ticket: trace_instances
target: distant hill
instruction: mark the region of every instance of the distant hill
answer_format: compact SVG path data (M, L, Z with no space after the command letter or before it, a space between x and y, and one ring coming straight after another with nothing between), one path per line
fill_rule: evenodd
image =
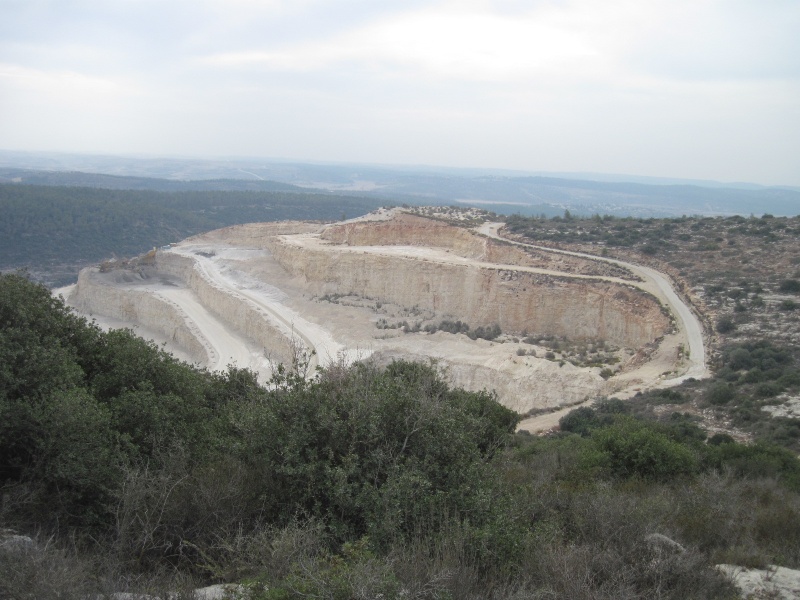
M32 185L90 187L96 188L126 190L179 191L220 190L235 191L258 191L267 192L284 191L307 192L308 190L297 186L273 181L261 180L226 179L192 180L188 181L159 178L113 175L101 173L91 173L75 171L45 171L8 168L0 168L0 182L9 183L20 183Z
M156 158L78 155L49 153L18 153L0 150L0 180L43 185L73 185L114 189L142 189L164 191L210 190L251 191L311 191L373 198L380 202L419 204L453 204L477 206L505 214L554 216L568 209L575 215L607 214L616 216L653 217L678 217L684 215L761 215L792 216L800 214L800 189L789 187L769 187L754 184L586 173L532 173L495 169L463 169L442 167L315 163L246 158L223 159Z

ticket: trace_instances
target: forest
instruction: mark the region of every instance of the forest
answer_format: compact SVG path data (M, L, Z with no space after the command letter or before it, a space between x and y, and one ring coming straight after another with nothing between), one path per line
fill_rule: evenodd
M45 287L17 274L0 275L0 519L3 532L32 537L34 543L21 549L0 544L0 598L83 598L132 591L159 597L213 583L238 583L237 598L259 600L302 598L735 598L734 588L712 565L719 564L800 566L800 462L794 453L769 443L739 444L727 435L709 435L691 419L677 413L661 418L610 398L565 416L559 433L541 437L513 433L519 416L498 404L492 394L451 389L436 365L398 361L382 369L368 363L329 366L308 381L290 369L278 368L268 386L260 386L251 372L236 369L214 374L180 362L127 330L103 331L73 313ZM736 360L757 360L754 347L747 356L738 351Z
M291 191L245 191L207 190L161 191L36 185L0 184L0 270L27 268L36 279L53 286L74 282L80 268L114 256L123 257L136 256L153 248L179 241L191 235L239 223L285 220L334 220L362 215L380 206L379 200L349 196Z

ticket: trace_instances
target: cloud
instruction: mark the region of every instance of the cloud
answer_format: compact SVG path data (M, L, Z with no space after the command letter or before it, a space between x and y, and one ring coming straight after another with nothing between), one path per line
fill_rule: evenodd
M114 97L120 97L133 93L135 88L128 82L110 78L95 76L69 70L59 70L51 71L32 68L14 64L0 63L0 87L26 93L33 93L44 97L57 98L62 102L69 101L84 103L107 102Z
M703 0L679 3L671 10L662 12L657 26L650 27L645 38L629 49L623 58L626 64L639 72L666 79L692 81L795 79L800 78L800 37L796 34L800 27L800 4L779 1L755 2Z
M559 25L553 14L535 13L514 16L474 10L453 10L450 6L392 15L354 30L341 33L320 41L289 45L278 49L215 53L202 59L203 64L216 67L308 72L336 68L340 65L357 65L373 73L393 74L399 71L422 76L477 81L507 81L549 73L582 71L587 73L598 66L599 53L586 36Z
M796 181L800 136L800 5L796 0L438 0L82 0L7 0L0 28L0 139L12 146L65 148L81 142L86 151L206 152L357 161L412 162L557 170L598 170L696 176L721 179L767 172L772 180Z

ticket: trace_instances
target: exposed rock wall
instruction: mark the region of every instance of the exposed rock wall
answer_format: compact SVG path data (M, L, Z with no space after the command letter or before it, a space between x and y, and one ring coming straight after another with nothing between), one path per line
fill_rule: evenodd
M475 326L497 324L506 332L532 332L565 336L575 339L598 338L629 347L639 347L664 334L670 327L669 320L653 297L636 289L604 281L551 276L489 267L453 265L394 256L341 251L330 245L324 249L297 246L285 240L278 240L271 248L274 256L286 270L304 278L308 287L319 293L355 294L408 307L418 306L444 316L452 316Z
M325 228L320 237L329 242L351 246L375 246L396 245L419 246L447 249L462 257L483 261L517 265L534 266L531 257L521 249L512 245L499 243L469 231L443 222L402 213L386 221L358 221L332 225Z
M358 221L329 225L321 232L321 238L334 244L352 246L367 246L398 245L443 248L466 258L492 263L531 267L568 272L578 274L609 276L633 280L632 274L626 269L605 262L550 252L531 250L478 235L471 231L444 222L416 216L405 213L401 213L386 221Z
M184 241L189 242L198 242L221 243L228 245L241 245L256 248L266 248L268 244L268 239L277 235L284 235L317 232L322 226L318 224L296 221L282 221L280 222L271 222L240 224L227 227L196 235Z
M405 245L416 246L424 246L449 249L464 257L485 260L487 239L474 235L468 231L443 222L402 213L389 220L383 221L363 221L347 222L326 227L321 235L322 238L335 244L354 246Z
M202 364L213 362L212 352L197 334L196 330L178 307L167 299L146 291L138 291L132 288L106 284L98 275L98 268L81 270L72 301L79 311L86 314L100 314L124 321L141 324L161 333L189 355L193 361Z
M466 258L488 262L514 265L541 266L541 260L536 260L520 248L509 244L503 244L461 228L443 222L403 213L385 221L360 221L337 224L326 227L320 237L334 244L353 246L375 246L396 245L430 247L446 249Z
M159 252L157 256L157 266L160 271L179 278L196 294L201 304L214 314L221 320L261 347L277 362L290 364L293 356L292 341L286 332L272 322L260 308L245 297L235 296L218 286L205 275L192 258L169 252Z
M505 406L521 414L527 413L532 409L554 408L577 403L586 400L587 390L597 390L598 395L604 394L606 389L610 390L611 386L597 375L585 369L580 369L567 362L562 367L554 362L538 360L535 366L524 370L509 368L509 365L492 361L476 364L473 357L435 357L443 368L448 379L452 385L473 391L490 390L496 393L499 401ZM373 354L370 359L382 366L388 365L392 360L403 360L427 362L432 356L394 350L389 350Z

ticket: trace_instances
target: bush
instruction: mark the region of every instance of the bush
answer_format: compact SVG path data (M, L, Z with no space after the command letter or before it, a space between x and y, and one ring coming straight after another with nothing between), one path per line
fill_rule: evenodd
M724 334L733 332L736 328L736 325L732 317L728 315L723 315L718 318L716 322L716 330L720 333Z
M648 393L648 402L654 404L680 404L686 401L684 396L680 391L670 388L655 390Z
M758 385L756 389L756 394L760 397L765 398L774 397L778 395L782 390L781 386L776 383L777 382L764 382Z
M800 281L795 279L791 279L787 280L783 280L779 285L778 290L782 293L800 293Z
M734 443L725 443L709 447L705 459L706 465L719 470L724 468L729 469L738 476L755 479L769 477L778 479L788 488L795 491L800 491L800 459L790 451L776 446L759 443L752 445L746 445Z
M467 335L472 339L483 339L491 341L500 336L502 332L500 326L496 324L491 326L485 327L480 326L471 331L467 331Z
M617 398L602 398L594 402L593 406L599 415L611 415L626 414L630 412L629 404Z
M694 473L698 466L695 456L686 446L671 439L666 435L645 424L628 417L621 417L615 425L593 432L591 438L600 452L604 455L606 468L613 474L619 477L637 477L650 480L663 481Z
M41 600L81 600L89 597L90 592L96 592L97 588L91 582L91 572L86 561L82 561L69 552L57 547L51 541L41 545L35 543L28 547L17 547L0 545L0 597L9 599L26 598Z
M753 360L749 351L743 347L737 347L728 354L726 360L726 365L735 371L743 370L752 368L753 364Z
M716 433L708 439L708 444L712 446L717 446L722 444L735 443L734 438L728 434L722 433Z
M735 398L735 387L729 384L717 383L712 385L706 393L706 398L709 403L716 405L726 404Z
M592 408L586 407L581 407L571 411L559 420L559 427L561 431L569 432L584 436L588 436L592 429L598 425L598 421L596 413Z

